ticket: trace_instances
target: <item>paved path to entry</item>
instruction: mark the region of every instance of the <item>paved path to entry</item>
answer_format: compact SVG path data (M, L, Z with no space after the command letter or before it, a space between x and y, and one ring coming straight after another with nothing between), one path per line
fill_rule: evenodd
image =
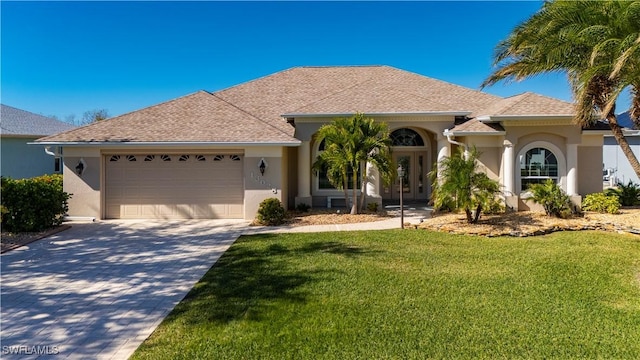
M1 258L1 359L127 359L246 228L247 221L208 220L204 221L115 221L73 224L71 229L4 254Z

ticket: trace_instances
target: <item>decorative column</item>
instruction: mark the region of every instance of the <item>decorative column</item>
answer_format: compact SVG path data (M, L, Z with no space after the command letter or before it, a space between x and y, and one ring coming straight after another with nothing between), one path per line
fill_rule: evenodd
M311 188L311 160L310 141L302 141L300 146L298 149L298 195L295 199L295 205L303 204L312 205Z
M379 177L379 173L377 169L374 165L367 161L366 166L366 171L368 176L366 184L366 192L369 197L380 197L379 192L379 185L380 181Z
M578 196L578 144L567 144L567 185L566 189L567 195L572 196Z
M451 152L451 145L446 137L440 134L439 133L437 139L438 153L437 160L438 164L436 165L439 165L440 161L444 159L445 157L449 157ZM438 178L440 178L440 170L438 166Z
M519 197L520 189L516 189L515 182L516 172L520 169L516 169L514 143L505 139L503 142L503 166L502 181L504 188L503 194L504 196L506 209L518 211L520 201Z
M502 180L504 188L504 192L505 196L511 196L515 195L515 170L514 172L515 164L514 147L512 143L508 140L504 140L503 145L504 146L503 153L503 178Z

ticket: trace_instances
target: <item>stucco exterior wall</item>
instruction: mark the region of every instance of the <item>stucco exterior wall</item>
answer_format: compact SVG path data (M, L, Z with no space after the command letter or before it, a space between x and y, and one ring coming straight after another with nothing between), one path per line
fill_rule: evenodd
M101 186L103 175L103 166L101 158L100 150L96 148L75 148L71 147L64 149L65 155L64 160L63 177L64 175L63 187L65 192L72 194L72 196L69 200L69 216L101 218ZM75 169L81 159L86 166L81 176L76 174Z
M38 139L34 137L15 137L3 136L0 140L0 175L16 179L25 178L29 178L42 175L55 173L55 158L49 155L44 152L44 146L34 145L27 145L27 143Z
M580 195L584 196L588 194L595 193L603 191L602 170L602 164L603 154L602 147L596 146L580 146L578 149L578 191Z
M245 191L244 200L244 219L249 220L254 219L259 208L259 204L264 200L268 198L276 198L281 201L286 208L288 204L287 196L283 195L283 187L285 180L283 173L286 169L286 161L283 155L283 147L257 147L255 148L246 148L244 160L244 187ZM264 175L260 174L258 166L263 158L266 161L267 165Z

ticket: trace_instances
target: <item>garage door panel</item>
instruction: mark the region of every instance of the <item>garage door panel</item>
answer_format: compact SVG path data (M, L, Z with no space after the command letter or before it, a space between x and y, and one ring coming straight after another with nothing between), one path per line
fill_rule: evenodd
M244 193L242 175L242 161L232 161L228 154L219 161L213 161L214 156L199 156L206 161L196 161L196 155L169 156L172 161L161 161L161 154L144 156L135 156L136 161L131 161L131 156L106 156L105 212L106 218L156 218L169 219L192 218L242 218L244 214L243 202ZM152 161L143 161L147 158ZM178 159L187 159L179 162Z

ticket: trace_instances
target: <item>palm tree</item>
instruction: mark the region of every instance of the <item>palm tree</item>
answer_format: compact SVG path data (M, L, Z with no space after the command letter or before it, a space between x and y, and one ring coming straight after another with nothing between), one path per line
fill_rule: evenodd
M349 199L348 192L348 181L351 180L352 200L351 214L358 214L358 172L362 168L362 195L360 206L362 208L366 194L366 183L368 176L365 164L370 163L376 166L383 181L388 182L392 178L390 148L391 143L388 126L384 123L379 123L370 118L366 118L363 113L357 113L349 118L336 118L329 124L323 125L318 131L315 141L325 141L325 148L314 163L313 168L317 170L326 169L329 182L335 187L344 191L345 199Z
M435 208L451 207L453 210L464 209L468 223L477 223L483 209L493 201L500 190L499 182L489 178L486 173L480 170L477 160L480 154L475 147L467 152L461 147L453 156L442 159L438 164L439 171L434 169L430 175L436 180L432 195ZM471 210L475 208L475 216Z
M640 163L631 149L615 116L615 103L624 89L630 88L633 97L631 114L637 124L640 112L640 1L553 1L545 2L540 11L514 29L508 38L498 44L493 62L498 68L482 83L483 87L505 80L520 80L539 74L551 72L562 72L568 75L576 103L576 123L584 128L602 116L606 119L616 140L636 173L640 177Z

